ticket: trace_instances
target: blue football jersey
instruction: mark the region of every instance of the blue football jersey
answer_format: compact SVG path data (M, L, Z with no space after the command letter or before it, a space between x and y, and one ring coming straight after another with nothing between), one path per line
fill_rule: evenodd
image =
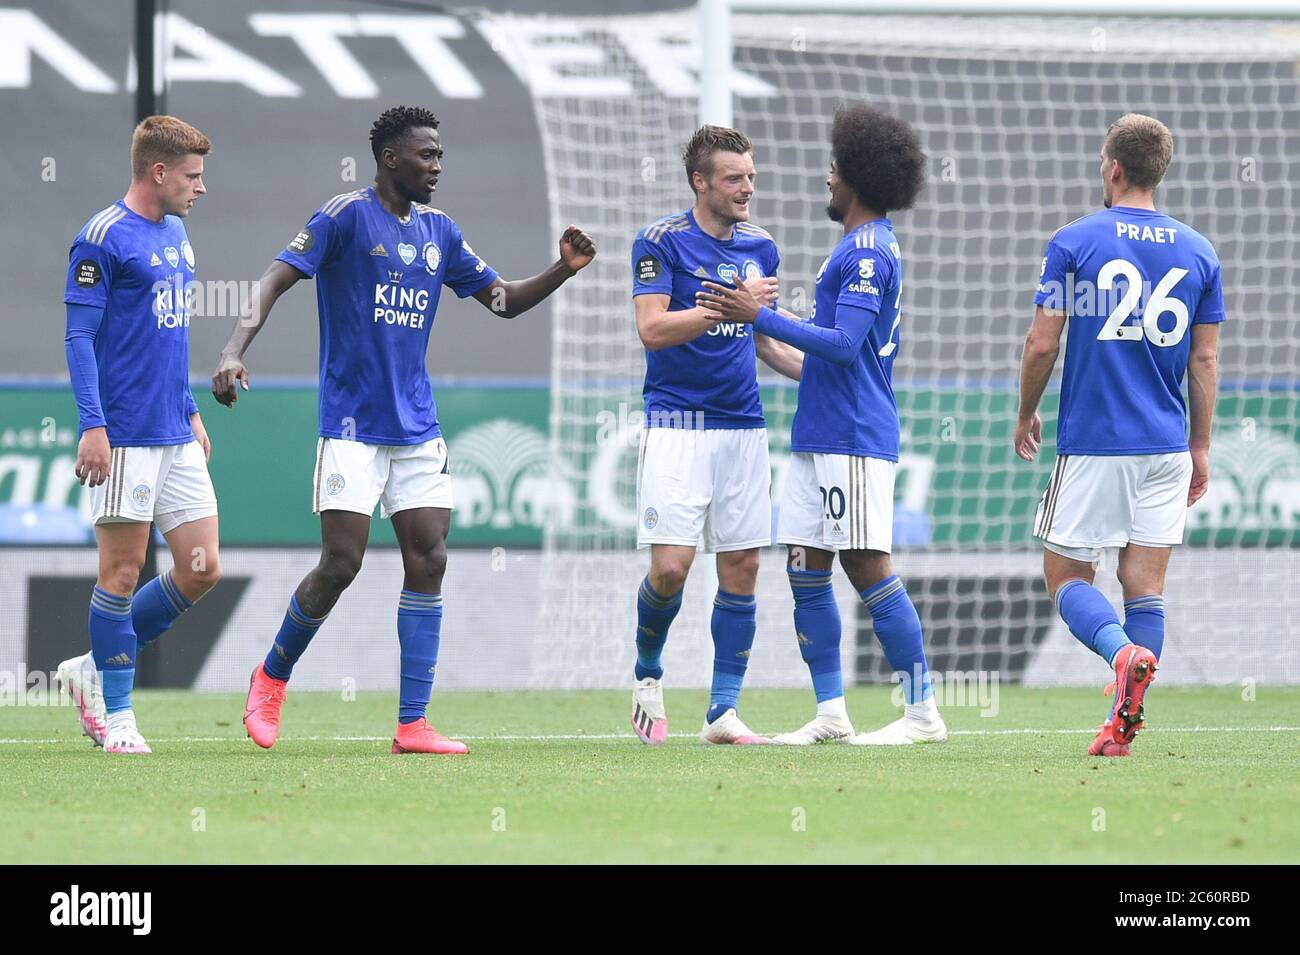
M192 398L188 385L189 321L187 291L194 278L195 257L180 217L168 215L159 223L136 214L121 199L86 222L70 249L64 303L104 308L104 317L94 342L99 392L109 443L115 447L176 445L194 440L189 411Z
M319 435L381 445L413 445L441 435L425 355L443 284L463 298L493 283L498 274L474 253L454 221L442 211L414 203L406 220L401 220L384 208L371 187L329 199L276 258L316 281L319 319Z
M756 372L756 355L751 326L743 323L719 323L692 341L647 353L643 398L648 426L730 429L761 428L765 425ZM670 312L695 308L695 292L703 290L704 280L725 283L778 274L779 256L775 242L765 230L746 222L736 223L730 240L721 241L701 230L690 210L664 218L640 231L632 247L633 295L654 294L670 295Z
M892 388L892 369L899 345L902 268L901 253L889 219L878 219L863 224L842 237L817 274L812 322L821 327L834 327L836 306L847 305L873 313L876 317L854 362L841 366L809 353L805 357L791 437L791 451L844 454L898 461L900 431L896 400Z
M1181 388L1189 360L1192 324L1224 321L1219 261L1211 244L1190 227L1158 211L1115 206L1077 220L1060 229L1048 244L1034 303L1069 314L1056 446L1059 454L1126 455L1176 452L1188 450L1186 412Z

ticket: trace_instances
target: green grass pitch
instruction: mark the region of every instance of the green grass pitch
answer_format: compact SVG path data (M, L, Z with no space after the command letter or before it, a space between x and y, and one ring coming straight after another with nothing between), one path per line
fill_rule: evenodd
M629 734L630 692L435 693L431 715L445 732L470 738L470 757L393 756L388 751L396 694L289 694L280 743L269 753L243 736L242 696L160 691L137 692L136 710L154 756L108 758L81 736L70 707L4 707L0 718L0 863L544 862L1069 862L1300 862L1300 730L1300 688L1261 687L1252 702L1237 688L1155 688L1148 700L1148 724L1129 759L1089 759L1085 750L1106 706L1098 690L1001 688L996 716L984 717L976 707L944 708L953 736L947 744L896 748L816 747L709 747L684 734L697 729L707 700L704 691L666 692L674 735L664 747L647 748ZM808 690L749 690L743 699L744 716L757 730L775 732L799 726L813 710ZM849 711L860 729L874 728L893 717L887 686L850 690Z

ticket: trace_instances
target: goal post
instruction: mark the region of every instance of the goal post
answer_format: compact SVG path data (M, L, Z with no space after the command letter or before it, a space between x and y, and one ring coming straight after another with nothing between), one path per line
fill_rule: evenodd
M622 79L606 96L533 91L554 226L578 222L598 234L602 253L588 270L557 292L553 343L550 454L553 478L576 489L576 507L551 512L545 535L542 618L530 674L536 686L621 686L632 669L636 587L649 559L634 549L636 469L644 351L636 336L630 292L630 246L639 228L692 202L677 152L701 119L730 120L754 142L758 178L752 220L772 232L781 250L783 304L806 315L817 269L837 239L823 210L831 115L839 102L863 98L913 123L929 156L928 180L915 208L894 216L906 264L901 343L894 373L903 432L895 517L895 563L921 613L931 665L942 671L983 671L1036 684L1094 682L1083 651L1065 632L1040 584L1041 552L1029 529L1051 459L1027 466L1011 452L1018 364L1043 247L1057 227L1100 206L1096 154L1109 122L1126 111L1151 112L1174 131L1176 157L1158 196L1160 206L1208 236L1220 253L1229 318L1223 333L1210 495L1189 514L1188 544L1174 555L1167 590L1169 640L1161 678L1169 682L1300 681L1300 587L1300 220L1300 27L1294 3L1062 3L1046 16L1042 4L843 3L706 2L666 14L564 19L564 33L601 50L601 69ZM763 552L751 683L802 686L808 681L794 643L783 553ZM675 685L704 685L712 653L707 624L716 580L704 555L697 559L665 656ZM837 572L849 678L879 682L889 673L854 594ZM778 501L797 388L760 369ZM700 62L700 49L729 50L731 63ZM1056 383L1043 404L1052 438Z

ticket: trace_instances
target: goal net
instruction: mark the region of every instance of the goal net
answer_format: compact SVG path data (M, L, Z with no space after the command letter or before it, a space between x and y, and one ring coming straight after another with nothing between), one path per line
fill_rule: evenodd
M860 98L901 116L917 127L930 159L927 185L914 209L893 216L906 262L901 345L894 372L903 432L895 517L895 564L922 615L931 667L941 673L979 671L1036 684L1096 682L1096 668L1059 622L1043 587L1031 523L1053 459L1056 380L1044 402L1049 448L1033 466L1012 454L1018 363L1045 241L1063 224L1100 206L1097 152L1108 124L1126 111L1148 112L1163 120L1175 135L1175 158L1157 202L1214 241L1222 261L1226 304L1210 493L1189 515L1188 544L1174 554L1166 592L1168 637L1161 678L1186 682L1300 681L1300 385L1297 190L1300 186L1300 27L1266 20L844 15L733 14L735 123L754 142L758 181L752 220L772 232L782 252L782 304L806 315L817 270L839 235L824 213L830 118L838 102ZM634 657L635 593L649 556L635 550L635 478L644 353L636 335L630 293L630 245L639 228L692 202L678 154L697 122L695 10L671 14L583 19L511 18L516 28L545 32L554 49L576 44L601 55L568 58L561 83L531 82L542 137L553 225L577 222L600 238L596 263L556 295L550 445L552 476L578 489L576 510L546 526L543 607L531 673L537 686L618 686L626 683ZM751 683L805 685L794 639L782 548L763 552ZM674 685L706 685L712 652L707 626L716 582L710 557L699 556L665 655ZM887 681L889 672L854 593L837 570L847 676L861 682ZM797 387L760 370L778 501ZM1103 563L1103 590L1119 604L1112 553Z

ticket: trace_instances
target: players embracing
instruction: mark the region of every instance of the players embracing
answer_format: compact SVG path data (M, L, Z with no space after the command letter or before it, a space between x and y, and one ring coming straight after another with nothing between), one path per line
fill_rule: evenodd
M1107 718L1088 750L1091 756L1125 756L1144 719L1144 696L1155 674L1164 641L1164 581L1173 545L1182 543L1187 510L1208 488L1211 424L1216 394L1219 327L1225 317L1219 262L1211 243L1189 226L1155 209L1154 194L1172 159L1174 141L1168 129L1153 117L1127 113L1109 127L1100 153L1103 209L1063 226L1049 241L1035 298L1036 310L1023 353L1014 448L1021 458L1033 461L1043 434L1037 407L1054 368L1063 329L1067 336L1057 427L1057 460L1037 511L1033 533L1043 541L1046 585L1070 631L1114 670L1114 699ZM1120 547L1118 570L1126 610L1123 623L1093 581L1102 548ZM1186 376L1189 410L1180 390Z
M659 745L667 738L668 722L663 700L661 655L699 545L716 556L718 587L710 625L715 651L709 708L700 735L705 742L723 744L767 743L742 722L736 709L756 629L755 588L760 548L771 544L770 473L766 428L756 374L756 357L788 377L798 379L803 356L795 349L752 332L746 323L719 323L694 301L705 280L717 279L745 285L763 302L775 302L779 253L771 235L749 221L756 176L751 142L735 129L706 125L697 130L683 150L683 164L695 199L691 208L656 221L638 233L632 248L633 292L638 333L646 349L647 367L643 391L645 420L638 470L638 547L650 549L650 568L638 591L632 725L642 742Z
M396 618L400 652L399 713L391 751L453 754L468 753L467 745L440 734L426 719L440 642L443 611L442 585L452 504L450 467L425 360L442 286L475 299L500 317L513 318L538 304L593 260L596 249L589 236L571 225L559 239L560 258L541 273L520 281L504 281L473 251L450 216L428 205L442 170L443 148L435 115L422 108L399 106L383 112L369 136L377 170L372 186L335 196L321 206L262 275L258 292L224 348L212 382L216 400L232 407L249 377L241 358L279 297L302 278L316 278L320 333L319 438L312 479L312 507L321 519L321 559L296 588L267 657L253 671L243 720L256 745L271 748L278 737L282 704L292 669L360 568L376 503L393 524L405 569Z
M748 323L759 333L801 349L805 355L791 437L791 459L779 508L778 542L788 546L788 573L794 599L794 622L801 654L809 669L818 706L815 718L799 729L773 738L790 746L842 740L858 744L904 744L945 741L948 732L933 698L919 617L890 560L895 476L901 431L891 378L899 345L903 258L887 212L910 207L924 182L925 157L915 133L905 121L858 103L838 109L833 120L828 216L843 227L843 235L818 272L812 321L800 321L766 306L750 291L709 282L696 298L718 321ZM901 681L906 705L903 717L874 732L855 735L845 706L840 656L841 621L831 582L835 554L867 608L886 657Z

